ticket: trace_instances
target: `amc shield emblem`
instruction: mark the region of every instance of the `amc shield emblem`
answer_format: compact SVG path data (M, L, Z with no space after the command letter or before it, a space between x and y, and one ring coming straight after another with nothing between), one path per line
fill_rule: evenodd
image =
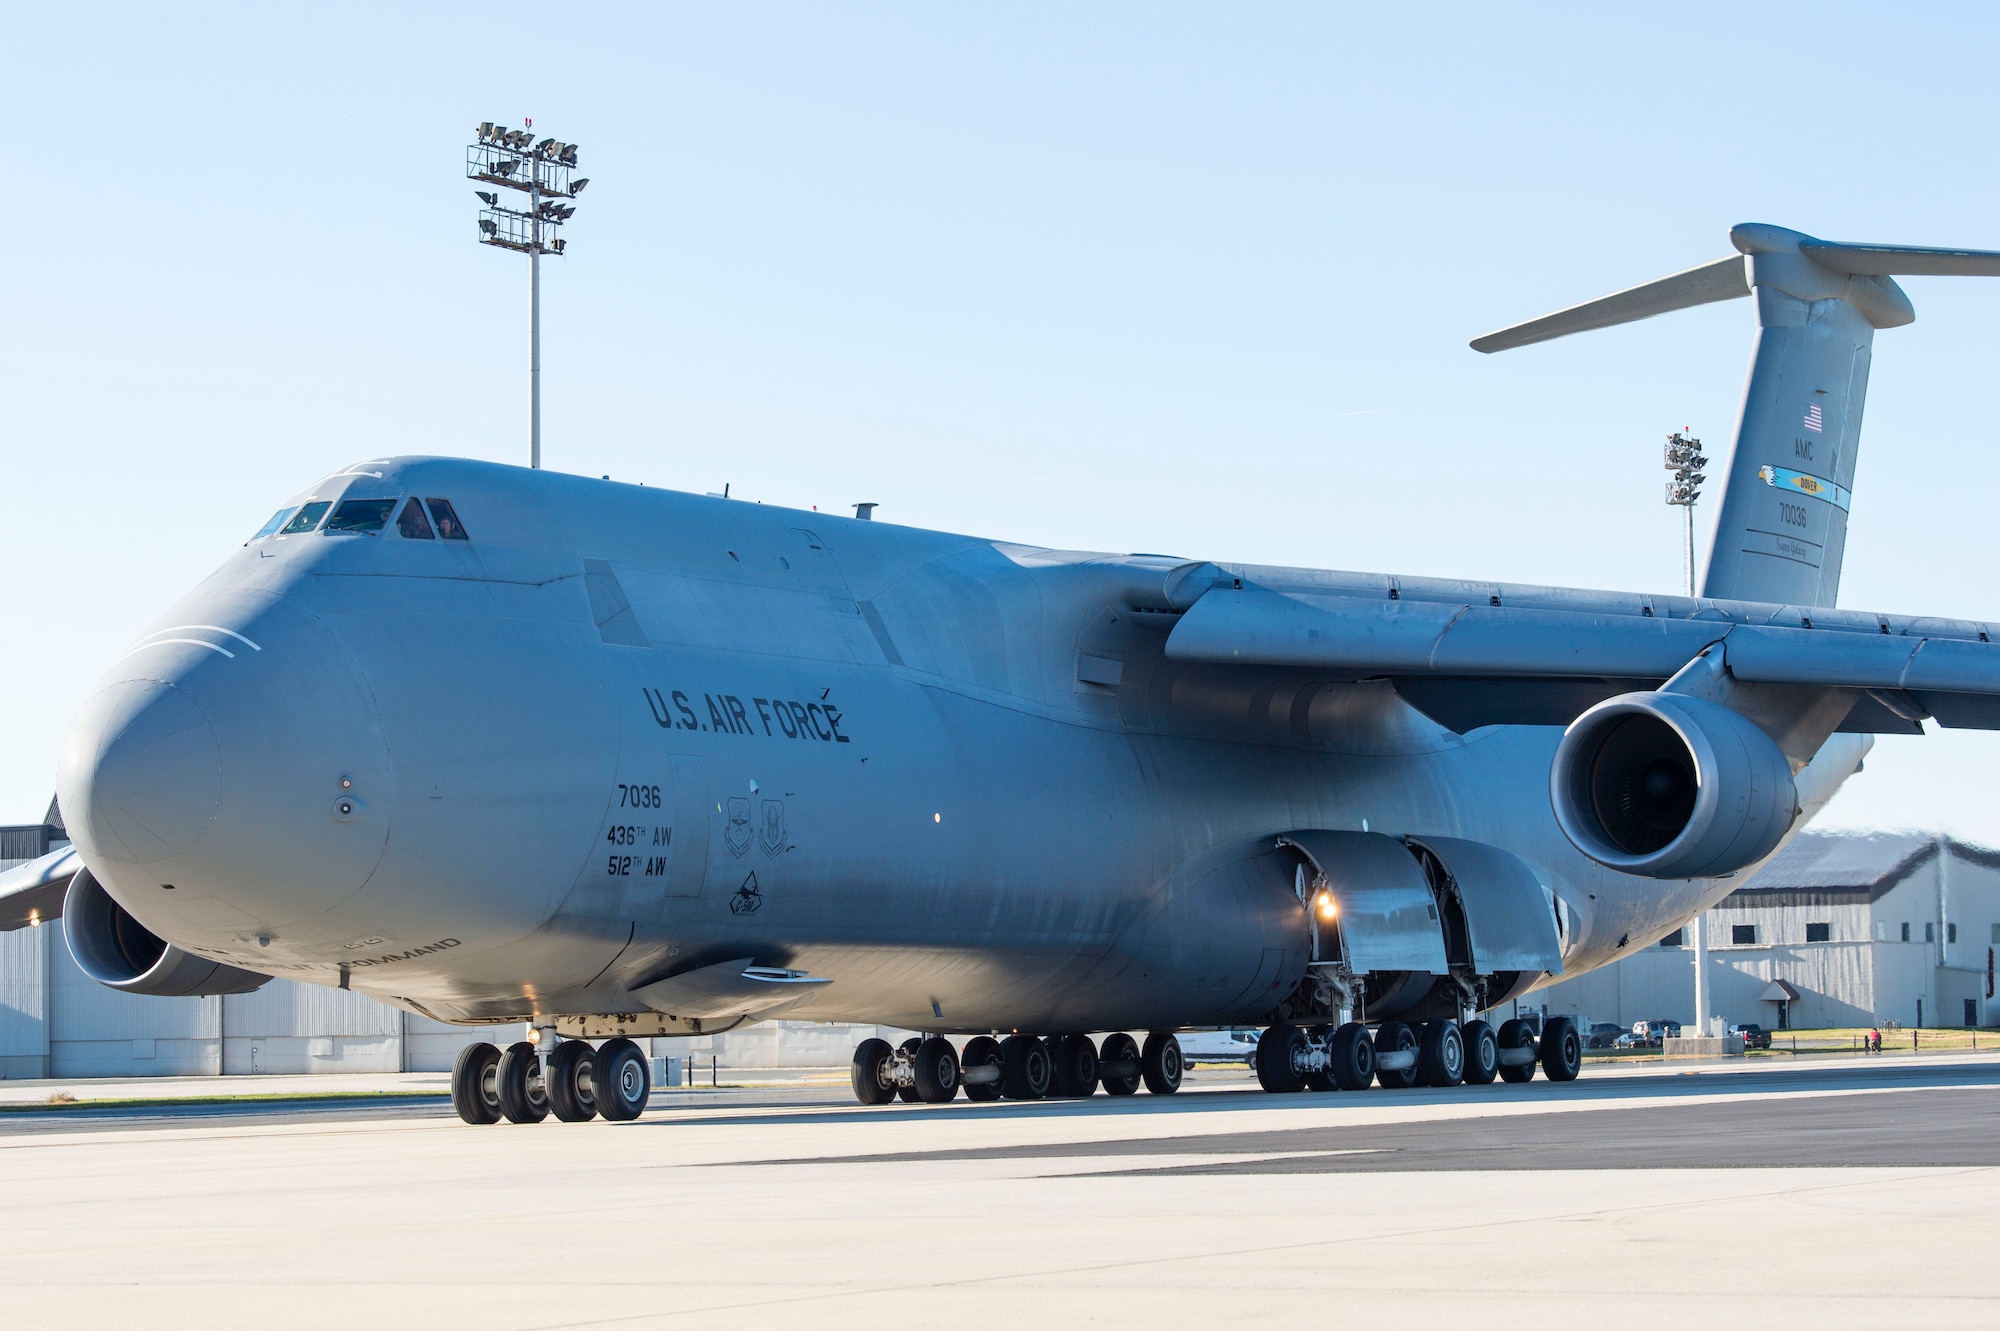
M725 844L732 855L740 857L747 853L753 838L750 820L750 802L747 797L731 797L727 803L727 822L725 828Z

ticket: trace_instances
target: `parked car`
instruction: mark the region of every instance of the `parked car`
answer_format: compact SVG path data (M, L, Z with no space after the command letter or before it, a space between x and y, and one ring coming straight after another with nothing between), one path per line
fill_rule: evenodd
M1227 1029L1211 1031L1185 1032L1179 1036L1184 1064L1192 1065L1207 1063L1237 1063L1252 1064L1260 1032L1252 1029Z
M1653 1047L1660 1047L1664 1038L1681 1038L1681 1027L1679 1023L1663 1019L1650 1019L1634 1022L1632 1033L1643 1037L1646 1044Z
M1770 1049L1772 1044L1772 1033L1755 1023L1732 1025L1728 1032L1733 1035L1741 1035L1746 1049Z
M1650 1046L1650 1042L1646 1036L1634 1031L1626 1031L1616 1037L1612 1043L1613 1049L1626 1049L1645 1048Z
M1589 1027L1586 1037L1586 1047L1592 1049L1604 1049L1614 1047L1617 1038L1625 1029L1615 1023L1597 1022Z

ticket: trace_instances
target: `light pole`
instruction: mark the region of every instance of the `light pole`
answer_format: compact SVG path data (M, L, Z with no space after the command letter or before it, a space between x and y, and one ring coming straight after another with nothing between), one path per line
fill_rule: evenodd
M530 118L521 130L482 121L476 128L476 142L467 147L466 172L469 179L526 193L526 209L501 206L497 192L475 191L485 206L479 217L480 242L527 254L531 260L531 467L541 467L540 412L540 333L539 260L544 254L563 255L567 243L556 233L576 210L571 200L589 183L587 178L571 177L578 158L578 146L547 138L535 142Z
M1701 452L1701 441L1677 432L1669 436L1665 449L1665 467L1674 474L1667 484L1665 501L1668 505L1681 507L1685 515L1684 561L1687 596L1695 596L1693 524L1693 508L1698 499L1701 485L1706 478L1701 470L1709 460Z
M1664 452L1665 466L1674 476L1666 485L1665 502L1684 511L1684 558L1687 595L1691 598L1695 595L1694 535L1693 509L1698 499L1701 485L1706 479L1702 471L1708 460L1702 453L1700 441L1681 432L1669 436ZM1705 1037L1709 1035L1708 956L1705 931L1705 911L1700 911L1691 922L1697 1036Z

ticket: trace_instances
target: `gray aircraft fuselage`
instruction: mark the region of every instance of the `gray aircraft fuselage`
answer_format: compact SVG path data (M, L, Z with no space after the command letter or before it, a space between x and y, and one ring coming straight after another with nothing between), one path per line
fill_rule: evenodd
M1274 839L1293 829L1348 829L1488 841L1522 858L1561 904L1564 973L1574 976L1650 943L1729 890L1726 879L1662 881L1613 873L1575 851L1553 820L1547 781L1560 726L1494 726L1458 736L1413 711L1386 682L1330 682L1305 672L1173 662L1161 650L1175 617L1161 587L1188 560L1063 552L471 461L413 458L360 463L293 499L448 497L471 540L315 531L253 540L178 604L106 674L66 740L58 787L71 834L98 880L148 929L183 949L254 971L365 991L446 1019L480 1021L634 1012L637 986L742 957L824 978L784 1015L950 1031L1159 1029L1259 1021L1298 983L1311 956L1310 921ZM1857 765L1866 740L1837 735L1799 782L1808 813ZM1238 577L1279 584L1329 575L1229 567Z

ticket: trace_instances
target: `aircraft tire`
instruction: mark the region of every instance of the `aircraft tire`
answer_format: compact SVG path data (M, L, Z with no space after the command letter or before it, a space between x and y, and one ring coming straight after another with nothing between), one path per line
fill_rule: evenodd
M1100 1067L1100 1083L1106 1093L1113 1096L1128 1096L1136 1094L1143 1082L1143 1066L1140 1046L1130 1035L1122 1032L1108 1035L1099 1049ZM1102 1071L1103 1066L1115 1063L1132 1063L1140 1068L1125 1076L1114 1076Z
M509 1122L517 1124L538 1123L550 1112L548 1098L537 1076L539 1060L533 1043L520 1040L501 1052L496 1079L500 1111Z
M583 1122L598 1116L590 1078L594 1051L589 1044L581 1040L564 1040L549 1058L544 1082L551 1113L561 1122Z
M1436 1088L1448 1088L1458 1086L1464 1079L1465 1053L1462 1035L1456 1020L1440 1019L1427 1022L1420 1031L1418 1067L1422 1084Z
M1305 1089L1315 1092L1330 1092L1337 1089L1329 1069L1305 1072L1301 1079ZM1329 1024L1318 1024L1308 1031L1308 1040L1324 1048L1328 1046L1335 1029Z
M1100 1061L1096 1045L1088 1036L1079 1034L1059 1037L1052 1043L1052 1095L1062 1098L1088 1098L1098 1090Z
M920 1101L929 1104L948 1103L956 1097L961 1083L959 1054L950 1042L942 1037L932 1036L921 1041L913 1055L915 1090Z
M1176 1035L1170 1031L1154 1031L1147 1036L1141 1051L1141 1071L1142 1079L1149 1093L1159 1095L1174 1094L1181 1086L1185 1072L1185 1061Z
M1385 1089L1406 1089L1416 1085L1420 1069L1414 1064L1406 1068L1393 1069L1382 1068L1380 1061L1381 1055L1390 1052L1417 1051L1419 1042L1416 1031L1407 1024L1399 1021L1384 1021L1378 1027L1373 1038L1377 1060L1375 1072L1377 1083Z
M922 1043L921 1037L911 1037L897 1047L897 1052L903 1055L914 1063L918 1050ZM896 1093L904 1103L920 1103L920 1097L916 1086L913 1081L910 1085L898 1085Z
M1514 1049L1533 1045L1534 1041L1527 1023L1521 1019L1515 1018L1502 1023L1496 1036L1497 1048L1501 1050ZM1528 1083L1533 1078L1536 1064L1532 1061L1516 1065L1501 1065L1497 1072L1502 1081L1512 1084Z
M1043 1041L1034 1036L1015 1034L1001 1041L1004 1069L1002 1086L1005 1097L1014 1100L1040 1100L1049 1093L1051 1066L1047 1047Z
M489 1043L480 1042L464 1047L455 1058L451 1083L451 1095L453 1106L461 1120L469 1124L482 1125L496 1123L502 1115L497 1085L497 1070L501 1055L497 1047Z
M1474 1085L1490 1084L1498 1073L1498 1046L1492 1027L1485 1020L1475 1019L1465 1023L1460 1030L1465 1051L1464 1083Z
M851 1082L857 1100L864 1105L881 1105L896 1099L896 1088L883 1074L894 1051L887 1041L877 1038L871 1038L861 1042L856 1048L851 1065Z
M1367 1028L1355 1021L1340 1026L1334 1033L1329 1045L1331 1066L1329 1075L1334 1085L1343 1091L1357 1091L1366 1089L1374 1077L1375 1070L1373 1041Z
M592 1060L592 1092L598 1113L606 1120L619 1122L636 1120L644 1111L650 1098L650 1078L645 1057L633 1041L620 1037L608 1041L598 1048Z
M1303 1033L1288 1023L1278 1023L1264 1031L1259 1040L1254 1057L1256 1075L1261 1088L1270 1093L1290 1093L1304 1090L1304 1081L1298 1066L1305 1042Z
M1568 1082L1576 1079L1581 1070L1582 1041L1573 1018L1566 1016L1556 1016L1546 1019L1539 1047L1539 1060L1547 1079L1556 1082Z
M961 1054L961 1068L997 1066L1004 1072L1005 1061L999 1042L990 1036L979 1036L967 1042ZM964 1089L967 1100L977 1102L994 1102L1002 1097L1002 1082L998 1080L979 1084L965 1083Z

